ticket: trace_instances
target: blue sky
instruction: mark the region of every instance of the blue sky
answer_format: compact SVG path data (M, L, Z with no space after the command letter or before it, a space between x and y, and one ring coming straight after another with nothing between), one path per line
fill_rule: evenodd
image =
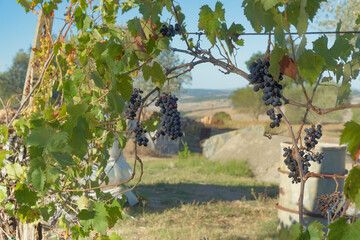
M0 39L0 72L5 71L10 67L13 58L19 49L28 50L31 46L33 39L37 20L37 16L31 12L26 14L24 9L13 0L0 0L0 9L4 9L0 17L1 24L0 29L2 36ZM192 72L193 80L191 88L224 89L234 89L246 86L247 82L239 76L233 74L223 75L217 68L210 64L203 64L195 67ZM245 45L239 49L237 56L237 63L239 68L246 71L245 61L248 60L253 53L260 51L265 52L267 44L268 36L244 36ZM201 6L207 4L213 9L216 2L215 0L200 1L178 0L186 17L187 29L190 33L197 30L198 13ZM231 22L240 23L244 26L246 32L254 32L243 13L243 8L240 6L242 1L224 0L222 2L226 11L226 19L231 25ZM63 24L66 3L59 6L59 11L55 12L55 16L53 28L53 33L57 33ZM131 11L124 16L119 16L118 21L119 25L124 24L132 17L137 15L137 11ZM180 40L177 35L172 45L174 47L183 48L184 44ZM308 44L315 40L317 36L308 36ZM182 60L191 61L192 59L186 56L179 55ZM204 36L203 42L206 47L206 40ZM163 19L166 20L166 15Z

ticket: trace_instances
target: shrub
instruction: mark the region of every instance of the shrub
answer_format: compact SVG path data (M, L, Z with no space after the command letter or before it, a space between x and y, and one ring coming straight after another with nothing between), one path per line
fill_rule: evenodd
M338 88L335 84L327 83L326 87L325 85L320 85L315 93L313 101L314 105L318 106L322 108L330 108L336 106L338 92ZM343 118L344 114L346 110L338 111L324 115L318 115L314 113L311 109L308 115L307 121L315 123L318 122L326 123L337 122L341 122ZM285 113L288 119L292 123L301 123L305 112L305 108L298 107L291 105L285 105ZM306 99L303 94L300 86L287 86L284 90L284 96L289 97L293 100L297 102L305 103ZM307 85L305 88L310 98L312 93L311 86Z
M191 156L191 152L188 148L188 146L187 142L185 142L183 151L179 151L178 153L178 157L181 159L186 159L190 157Z

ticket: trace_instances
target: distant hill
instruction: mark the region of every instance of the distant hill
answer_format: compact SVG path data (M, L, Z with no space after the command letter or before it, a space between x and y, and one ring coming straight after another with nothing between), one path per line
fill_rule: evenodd
M195 102L212 100L219 99L230 98L231 94L232 94L233 90L223 90L203 89L183 89L180 94L180 101L187 102Z

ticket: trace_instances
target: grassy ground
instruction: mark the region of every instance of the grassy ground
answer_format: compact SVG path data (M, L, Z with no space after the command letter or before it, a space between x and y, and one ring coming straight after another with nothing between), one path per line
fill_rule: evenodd
M239 162L231 161L225 164L209 161L200 157L193 156L188 159L181 159L177 158L147 161L144 162L144 175L141 184L137 189L137 193L141 196L141 202L135 207L125 207L124 212L124 221L117 226L116 231L125 239L264 239L276 239L276 212L274 205L277 200L278 186L263 184L255 181L245 162Z

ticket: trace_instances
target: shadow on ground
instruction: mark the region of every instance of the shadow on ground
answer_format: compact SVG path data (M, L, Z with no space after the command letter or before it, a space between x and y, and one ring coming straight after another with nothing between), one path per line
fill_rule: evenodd
M201 203L224 201L247 200L251 200L267 198L276 198L279 192L279 188L276 186L271 186L267 187L263 186L229 186L205 184L195 184L187 183L171 184L160 183L153 185L141 185L136 188L137 192L140 196L148 211L161 212L168 208L177 207L182 204L195 203L203 204Z

